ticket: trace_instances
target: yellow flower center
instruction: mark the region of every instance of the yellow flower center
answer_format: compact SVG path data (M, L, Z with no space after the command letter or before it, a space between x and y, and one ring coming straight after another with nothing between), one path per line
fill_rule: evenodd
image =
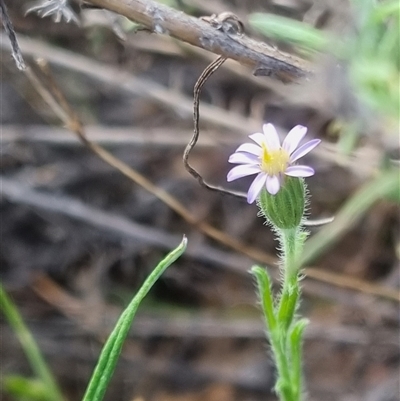
M270 176L274 176L285 171L290 157L288 153L284 149L280 148L277 150L269 151L265 143L261 144L262 149L262 153L260 157L260 167L262 171L266 173Z

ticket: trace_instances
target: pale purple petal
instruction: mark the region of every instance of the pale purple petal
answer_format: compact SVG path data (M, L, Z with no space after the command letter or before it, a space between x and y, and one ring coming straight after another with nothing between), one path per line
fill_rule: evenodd
M280 181L278 176L267 176L266 183L266 188L268 192L272 195L273 195L277 194L280 188Z
M260 133L256 133L249 135L249 139L250 138L254 141L260 146L265 142L265 138L264 134Z
M294 152L292 154L290 157L290 163L292 163L307 154L318 145L321 141L320 139L314 139L310 141L301 146Z
M287 168L285 172L286 175L296 177L308 177L313 176L315 172L314 169L308 166L302 165L295 165Z
M266 181L267 177L265 173L261 172L256 177L250 186L247 195L247 202L250 204L254 202L254 201L257 197L264 186Z
M259 166L253 165L238 165L240 166L233 167L228 173L227 177L227 181L230 182L239 178L258 173L260 172L260 170Z
M235 152L230 156L228 161L238 165L234 167L228 172L227 177L228 182L244 177L257 174L250 186L247 195L247 203L253 203L264 188L272 195L276 195L279 191L282 185L282 172L279 165L279 174L271 176L262 171L260 165L264 150L268 153L276 151L289 154L288 166L284 172L287 176L298 177L308 177L314 175L314 169L305 165L293 165L294 162L307 154L318 145L321 141L317 139L312 140L299 147L299 145L307 132L307 128L301 125L298 125L291 129L284 140L281 148L279 136L274 126L270 123L263 125L263 133L255 133L248 136L256 143L245 143L239 146ZM269 163L269 159L264 162ZM271 164L275 161L271 159Z
M294 152L294 151L297 147L302 139L303 139L307 132L307 128L303 126L299 125L297 125L289 131L283 142L282 147L285 151L287 151L289 155Z
M245 152L253 154L257 156L261 155L262 150L261 147L254 144L248 143L244 143L237 148L235 152Z
M280 149L280 140L277 132L275 128L272 124L268 123L263 125L263 129L265 141L266 141L267 148L270 152L272 149L272 151Z
M229 163L242 164L257 164L257 166L260 162L258 157L249 153L234 153L229 157L228 161Z

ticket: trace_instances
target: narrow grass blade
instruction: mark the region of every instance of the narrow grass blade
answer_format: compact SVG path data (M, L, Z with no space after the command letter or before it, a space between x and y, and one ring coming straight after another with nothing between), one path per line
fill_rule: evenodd
M185 236L181 243L160 262L152 272L143 284L136 295L122 314L104 346L82 401L102 401L118 361L124 342L136 313L141 302L161 275L174 261L180 257L185 250L187 245L187 240Z
M37 344L28 328L25 324L19 312L9 296L0 282L0 308L3 312L8 322L19 340L34 373L47 389L47 400L58 401L63 401L65 400L54 378L43 357Z

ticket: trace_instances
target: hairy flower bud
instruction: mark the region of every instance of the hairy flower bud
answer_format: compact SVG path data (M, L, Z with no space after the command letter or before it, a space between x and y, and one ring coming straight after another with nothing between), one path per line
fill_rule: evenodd
M263 189L260 194L257 202L260 209L260 213L271 223L279 229L289 229L297 227L300 225L305 211L306 203L306 187L304 179L295 177L286 177L284 184L278 193L274 195L270 194L266 189Z

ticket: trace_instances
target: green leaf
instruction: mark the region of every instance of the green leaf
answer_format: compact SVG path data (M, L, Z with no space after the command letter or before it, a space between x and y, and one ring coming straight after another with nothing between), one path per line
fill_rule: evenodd
M258 288L259 298L261 302L262 308L267 326L267 329L271 332L275 331L276 327L277 327L274 309L271 280L265 268L258 266L252 266L251 273L256 277Z
M24 400L29 401L48 401L52 400L51 395L45 385L42 381L38 379L26 378L21 376L13 375L8 375L2 378L3 390L5 392L16 398L20 401Z
M181 243L160 262L145 281L135 296L120 317L117 323L105 344L101 353L99 359L85 393L82 401L101 401L104 396L115 369L117 363L126 337L128 333L137 310L141 302L164 271L175 261L180 257L185 250L187 245L187 240L185 236Z
M279 302L279 306L277 319L282 328L282 330L287 331L291 324L294 318L295 313L298 307L299 296L300 294L299 285L297 282L297 285L290 288L290 286L286 286L283 291Z
M399 18L400 14L400 2L397 0L392 0L388 1L383 1L375 4L376 7L374 12L372 14L372 20L376 23L383 22L388 18L392 16L395 17Z
M304 331L308 324L308 319L301 319L294 324L291 330L290 335L290 343L292 362L291 370L292 382L292 389L295 395L295 399L299 399L301 394L302 384L302 340Z
M295 44L309 50L320 51L327 47L330 41L330 39L327 34L305 23L295 20L277 15L260 13L254 13L249 16L249 24L261 33L268 37Z
M25 324L18 310L0 282L0 308L3 312L9 324L15 333L21 345L33 371L47 389L47 400L56 401L64 401L64 398L51 372L44 359L36 342L28 328Z

